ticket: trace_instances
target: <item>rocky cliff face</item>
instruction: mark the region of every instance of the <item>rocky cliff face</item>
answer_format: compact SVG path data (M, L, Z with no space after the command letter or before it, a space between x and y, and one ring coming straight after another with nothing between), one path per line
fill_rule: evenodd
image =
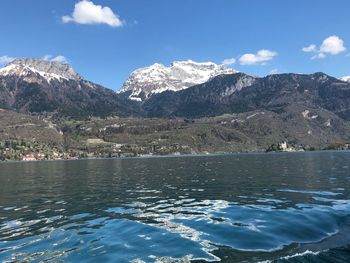
M124 84L121 90L121 93L127 93L130 100L143 101L154 94L158 94L167 91L178 91L183 90L195 85L204 83L216 76L224 74L232 74L238 72L234 70L226 67L222 65L218 65L212 62L200 63L189 60L187 61L177 61L172 63L170 67L167 67L161 64L155 64L151 66L135 70L130 75Z

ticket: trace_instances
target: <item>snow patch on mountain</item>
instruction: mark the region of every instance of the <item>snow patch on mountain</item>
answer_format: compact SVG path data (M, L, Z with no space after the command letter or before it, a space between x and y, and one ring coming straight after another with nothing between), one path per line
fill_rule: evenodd
M224 65L220 65L210 62L199 63L191 60L185 61L175 61L168 68L164 65L156 63L148 67L138 69L131 73L120 91L122 93L131 92L128 99L140 101L149 97L154 94L166 91L179 91L195 85L204 83L216 76L224 74L234 74L239 72L235 70L228 68Z
M344 76L346 77L342 77L341 80L346 82L350 82L350 76Z

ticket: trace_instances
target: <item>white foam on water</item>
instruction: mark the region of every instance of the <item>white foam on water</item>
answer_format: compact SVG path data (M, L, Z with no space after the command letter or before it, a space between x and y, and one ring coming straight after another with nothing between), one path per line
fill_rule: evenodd
M278 258L277 260L287 260L298 257L302 257L306 255L313 255L317 256L320 253L325 251L318 251L314 252L309 250L307 250L304 252L298 253L291 255L286 256ZM271 263L275 261L276 260L266 260L257 262L258 263Z

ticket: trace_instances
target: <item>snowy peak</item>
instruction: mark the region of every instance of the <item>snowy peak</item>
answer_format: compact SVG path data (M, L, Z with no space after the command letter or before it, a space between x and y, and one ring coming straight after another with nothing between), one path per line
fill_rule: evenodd
M220 65L210 62L199 63L191 60L185 61L175 61L168 67L157 63L147 67L138 69L131 73L121 89L121 93L126 92L130 92L129 98L133 100L141 101L144 99L149 97L153 94L160 93L168 90L175 91L183 90L195 85L204 83L216 76L224 74L233 74L239 72L230 68L226 68L224 65Z
M350 82L350 76L345 76L347 77L342 77L341 80L346 82Z
M10 63L5 67L0 69L0 76L14 76L27 77L27 78L32 76L39 75L45 79L49 82L54 79L60 81L64 79L69 80L67 79L79 80L80 77L69 64L62 64L58 62L54 61L41 60L37 59L25 58L19 58Z

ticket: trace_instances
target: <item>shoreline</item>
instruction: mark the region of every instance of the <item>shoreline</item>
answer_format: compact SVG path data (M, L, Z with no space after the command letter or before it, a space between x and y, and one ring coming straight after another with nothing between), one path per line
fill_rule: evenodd
M235 152L224 152L202 153L178 154L156 155L142 155L130 157L131 156L119 157L89 157L66 159L37 160L10 160L0 161L0 165L2 164L17 163L32 163L55 162L61 162L80 161L103 160L122 160L143 159L170 158L193 157L210 157L228 155L258 155L287 154L318 153L341 152L350 152L350 150L317 150L313 151L287 151L275 152L257 151Z

